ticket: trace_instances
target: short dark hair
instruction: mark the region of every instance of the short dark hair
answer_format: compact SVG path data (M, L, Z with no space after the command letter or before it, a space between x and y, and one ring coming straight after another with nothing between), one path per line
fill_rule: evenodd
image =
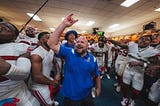
M152 42L152 35L150 34L146 34L145 36L145 34L142 36L140 37L149 37L151 42Z
M71 34L74 34L76 39L78 37L78 33L74 30L72 30L68 31L65 35L65 40L68 40L68 36Z
M48 32L41 32L40 34L39 32L38 39L39 40L46 34L51 34Z
M155 29L156 23L157 22L151 22L149 23L145 25L144 24L143 30L148 30Z

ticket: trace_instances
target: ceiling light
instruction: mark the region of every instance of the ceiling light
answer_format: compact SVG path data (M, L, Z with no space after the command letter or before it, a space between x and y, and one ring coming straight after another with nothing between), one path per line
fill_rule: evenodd
M88 21L90 22L87 22L86 26L90 26L94 24L96 22L92 21Z
M153 11L155 11L160 12L160 8L158 8Z
M125 7L129 7L139 1L140 0L127 0L122 3L120 5Z
M86 31L82 31L82 34L86 33Z
M67 28L69 29L65 29L68 31L73 30L71 29Z
M119 26L119 24L114 24L108 27L111 28L109 29L114 28Z
M54 28L48 28L53 31L56 29Z
M65 18L63 16L61 20L63 21Z
M39 15L36 15L32 18L37 21L43 21L37 16ZM30 13L28 13L26 14L31 17L35 14Z

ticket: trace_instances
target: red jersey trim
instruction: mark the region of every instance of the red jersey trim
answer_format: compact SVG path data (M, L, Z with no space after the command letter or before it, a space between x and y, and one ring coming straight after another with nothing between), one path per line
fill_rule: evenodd
M7 60L17 60L18 58L18 56L0 56L2 59Z

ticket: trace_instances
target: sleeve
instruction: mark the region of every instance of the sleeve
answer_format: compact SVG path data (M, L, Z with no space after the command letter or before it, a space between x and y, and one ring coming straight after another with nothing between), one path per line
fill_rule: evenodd
M31 67L31 63L29 59L28 58L20 57L19 57L17 61L16 65L11 64L11 66L8 72L9 73L6 73L5 77L6 77L12 80L23 80L27 78L29 76Z
M16 51L20 52L18 53L21 54L26 53L28 49L29 46L25 44L21 43L17 43L15 46Z
M153 56L160 56L160 50L156 49L154 49L152 54L150 55Z
M134 54L138 53L138 44L133 42L129 42L128 46L129 54Z
M57 53L57 57L61 57L59 58L64 57L64 58L67 57L68 54L74 50L71 48L65 47L61 45L60 46L60 50L58 54Z
M36 50L31 51L31 56L35 54L36 55L38 55L43 59L46 54L44 53L42 49L41 50L39 45L39 48L34 49Z

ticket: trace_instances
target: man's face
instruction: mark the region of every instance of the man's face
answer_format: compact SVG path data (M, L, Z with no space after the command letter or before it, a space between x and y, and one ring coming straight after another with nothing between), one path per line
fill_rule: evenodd
M88 42L84 37L80 36L77 40L75 45L75 49L78 54L82 55L87 52L88 44Z
M49 48L48 44L47 43L47 42L49 38L50 34L45 34L45 36L44 34L40 40L41 44L44 45Z
M105 47L104 46L104 42L102 41L98 41L98 46L101 48Z
M74 40L76 39L74 34L72 32L68 37L68 41L72 42L76 41Z
M160 36L158 35L153 35L152 38L152 44L160 44Z
M8 43L16 39L17 37L15 33L15 29L16 30L11 24L4 22L0 22L0 44L7 43Z
M144 48L150 45L151 41L151 38L148 36L142 36L144 37L140 37L138 41L138 46L142 48Z
M29 27L25 30L26 35L30 37L35 37L35 30L36 32L35 28Z

